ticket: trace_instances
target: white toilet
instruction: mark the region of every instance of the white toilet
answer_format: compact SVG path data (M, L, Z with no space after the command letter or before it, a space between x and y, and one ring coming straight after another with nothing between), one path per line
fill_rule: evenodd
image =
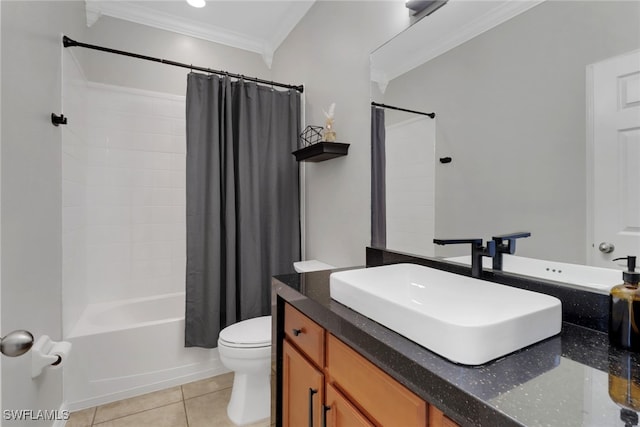
M270 417L271 401L271 359L272 321L271 316L264 316L242 321L224 328L219 334L218 347L220 358L223 365L234 372L234 379L230 401L227 407L227 413L230 420L235 424L240 426L253 423ZM330 265L316 260L294 262L294 267L297 272L308 272L335 268Z
M234 372L234 379L230 401L227 407L227 413L230 420L237 425L244 425L253 423L270 417L271 401L271 349L272 331L271 316L264 316L242 321L224 328L219 334L218 345L220 358L223 365Z
M301 261L293 263L295 271L299 273L303 273L310 272L325 270L334 269L334 266L317 260L307 260L305 261Z

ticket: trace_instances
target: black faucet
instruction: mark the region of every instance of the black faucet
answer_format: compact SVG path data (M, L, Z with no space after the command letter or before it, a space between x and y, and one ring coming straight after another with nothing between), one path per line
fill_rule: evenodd
M471 264L472 272L472 277L476 278L480 278L482 273L482 256L494 257L496 253L496 241L487 241L487 246L483 248L483 240L479 238L476 239L434 239L433 243L440 245L459 244L467 243L472 245L471 255L472 260Z
M514 233L497 236L492 237L492 239L495 243L496 247L496 252L493 258L493 263L492 267L495 272L495 270L502 271L503 259L502 255L505 253L513 255L515 252L516 244L516 239L521 238L525 238L531 236L531 232L517 232Z

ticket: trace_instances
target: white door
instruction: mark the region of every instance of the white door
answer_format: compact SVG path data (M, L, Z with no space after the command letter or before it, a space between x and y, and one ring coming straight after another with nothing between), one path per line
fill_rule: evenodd
M587 69L590 103L588 126L588 134L591 140L590 159L591 183L586 183L593 191L589 202L591 206L589 245L587 259L592 266L615 267L612 259L629 255L640 256L640 51L635 51L630 53L590 65Z
M426 256L434 256L435 198L435 119L419 117L391 125L386 126L385 148L386 160L386 246L391 249Z

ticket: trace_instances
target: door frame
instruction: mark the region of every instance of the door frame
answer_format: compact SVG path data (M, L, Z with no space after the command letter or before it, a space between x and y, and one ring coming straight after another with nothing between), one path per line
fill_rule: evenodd
M2 317L1 313L2 301L1 303L2 287L1 273L2 267L2 255L0 249L0 336L3 336L2 332L1 321ZM2 104L1 83L0 86L0 154L2 151ZM2 355L0 355L0 409L4 408L2 401ZM2 210L1 201L0 202L0 237L1 235L1 214ZM0 54L0 83L1 81L2 60ZM1 160L0 162L0 197L1 195ZM2 5L0 1L0 28L1 26L1 17ZM0 47L1 45L1 30L0 32ZM0 161L1 159L1 153L0 155Z
M595 116L594 109L594 67L599 63L594 63L586 66L585 98L586 106L586 205L586 233L585 258L587 265L593 265L594 233L594 155L594 150L595 146L594 137Z

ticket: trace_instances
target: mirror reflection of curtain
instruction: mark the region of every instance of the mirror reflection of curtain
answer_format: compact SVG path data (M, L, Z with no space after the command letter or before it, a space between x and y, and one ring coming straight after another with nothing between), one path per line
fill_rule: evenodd
M232 81L227 77L189 73L186 102L187 124L187 248L185 346L216 347L219 331L226 326L245 319L270 314L271 306L271 275L291 271L293 261L300 260L298 165L291 153L296 150L301 126L299 93L295 91L279 91L250 82Z
M386 198L385 194L386 190L385 179L386 168L385 147L385 114L384 109L371 106L371 246L385 248L386 244Z

